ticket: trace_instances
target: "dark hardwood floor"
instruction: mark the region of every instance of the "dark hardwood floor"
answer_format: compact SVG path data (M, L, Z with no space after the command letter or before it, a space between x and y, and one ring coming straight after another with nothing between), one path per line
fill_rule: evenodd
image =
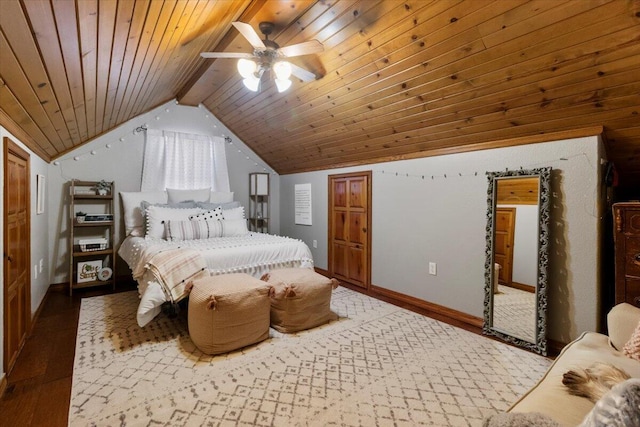
M43 426L52 427L59 426L67 426L76 338L81 298L105 294L113 292L104 288L75 291L73 297L68 296L68 288L52 287L45 297L32 329L16 362L7 379L7 386L0 402L0 427ZM117 292L135 289L128 284L120 287Z

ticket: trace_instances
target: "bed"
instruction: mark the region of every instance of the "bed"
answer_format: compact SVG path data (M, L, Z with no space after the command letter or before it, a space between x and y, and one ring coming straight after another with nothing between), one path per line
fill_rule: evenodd
M289 267L313 268L313 259L310 249L303 241L286 237L247 231L243 208L236 202L223 202L213 209L210 203L184 206L167 206L166 196L160 193L156 199L149 193L121 193L123 203L125 226L128 235L120 246L118 253L131 269L133 277L138 283L140 302L137 315L138 324L143 327L161 312L161 307L166 301L174 305L188 296L189 281L203 275L215 275L231 273L246 273L258 278L271 269Z

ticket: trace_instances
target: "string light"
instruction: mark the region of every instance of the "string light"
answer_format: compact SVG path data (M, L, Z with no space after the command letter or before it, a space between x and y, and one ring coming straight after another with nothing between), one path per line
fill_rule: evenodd
M94 148L87 152L79 154L69 158L57 160L52 163L55 166L60 166L62 176L67 178L62 171L62 165L65 161L70 160L78 161L82 160L89 155L94 156L98 154L100 150ZM145 122L143 125L135 127L132 131L132 134L135 135L147 129L147 125ZM126 134L113 139L122 143L127 142ZM104 145L105 149L110 149L113 147L113 143L109 142ZM164 111L168 114L171 110L167 107ZM156 118L158 120L161 118L157 115Z
M374 173L379 173L383 175L390 175L398 177L416 178L424 180L426 176L430 176L432 181L439 178L445 179L471 177L477 177L480 172L476 171L469 173L458 172L452 173L444 173L440 175L435 174L431 175L425 174L413 174L402 172L392 172L384 170L374 171ZM582 152L571 156L558 158L519 166L519 170L528 169L532 169L537 167L546 166L553 162L568 161L572 159L580 157L583 158L593 167L586 153ZM506 167L504 171L516 170L512 168ZM484 179L484 172L480 174Z
M252 159L256 154L250 150L246 152L241 144L233 142L232 138L222 132L221 136L229 145L234 147L237 151L241 155L255 166L260 168L264 171L276 176L276 171L271 169L268 165L263 163L261 159ZM72 157L57 160L52 163L54 166L58 166L62 168L63 162L70 160L78 161L82 160L89 155L96 156L100 150L95 148L87 152L78 154ZM209 120L214 121L215 117L203 104L199 104L198 109L203 112L204 117ZM134 127L131 133L135 135L147 130L148 126L146 122L144 124ZM122 143L127 142L126 133L113 140ZM113 148L113 142L108 142L103 146L107 149ZM167 107L162 110L166 113L171 113L171 108ZM213 129L218 129L218 125L215 121L212 125ZM161 116L159 115L154 116L156 121L161 121ZM180 104L176 99L173 103L178 106Z

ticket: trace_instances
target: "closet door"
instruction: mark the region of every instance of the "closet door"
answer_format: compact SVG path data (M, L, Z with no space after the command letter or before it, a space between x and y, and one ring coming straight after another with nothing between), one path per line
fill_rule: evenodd
M508 286L512 286L513 246L514 248L515 222L516 208L496 208L495 237L494 252L495 262L501 266L499 274L499 283Z
M371 234L370 230L371 216L371 171L329 176L329 269L332 276L340 280L368 289L370 284Z
M4 217L4 252L3 256L4 268L4 369L6 373L10 372L25 341L30 327L31 315L30 294L30 225L29 154L7 138L3 141L5 146L4 161L5 172Z

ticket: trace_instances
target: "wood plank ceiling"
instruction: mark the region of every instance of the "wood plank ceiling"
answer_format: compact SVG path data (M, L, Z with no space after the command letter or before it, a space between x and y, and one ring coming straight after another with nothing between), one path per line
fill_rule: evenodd
M603 127L608 155L628 184L640 184L640 0L317 0L4 0L0 2L0 123L48 162L128 120L174 98L187 105L203 104L280 174L473 149L499 141L586 128ZM326 46L324 52L291 60L321 76L308 84L296 80L287 92L279 93L266 75L259 93L247 91L236 72L234 59L204 60L198 54L203 51L251 52L251 47L230 24L237 19L257 28L260 21L273 21L277 27L271 38L283 46L316 38Z

